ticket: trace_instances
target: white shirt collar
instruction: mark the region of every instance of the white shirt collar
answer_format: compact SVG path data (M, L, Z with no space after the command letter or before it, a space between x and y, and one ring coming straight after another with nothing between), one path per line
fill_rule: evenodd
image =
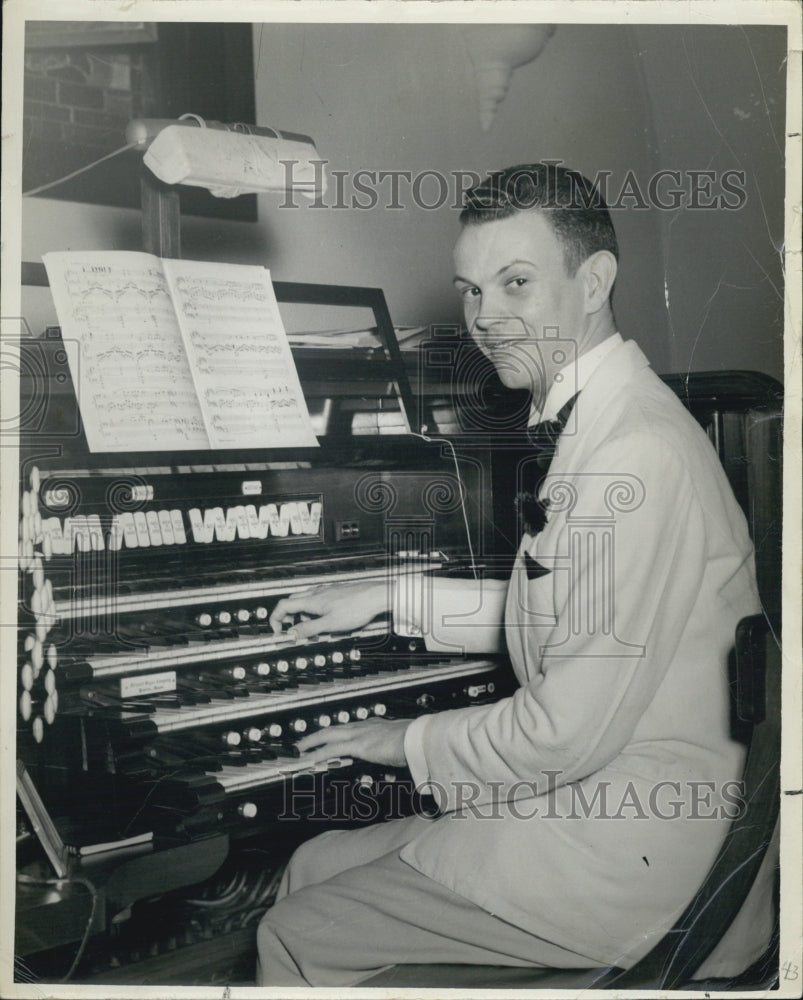
M547 394L543 409L540 413L535 406L531 406L528 427L537 423L546 420L554 420L565 403L585 386L594 372L611 351L623 343L622 336L618 332L611 335L595 347L561 369L556 373L554 381Z

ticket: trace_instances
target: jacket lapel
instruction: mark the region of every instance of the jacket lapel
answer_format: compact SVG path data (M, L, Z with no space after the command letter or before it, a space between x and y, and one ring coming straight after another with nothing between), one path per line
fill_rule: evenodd
M588 456L596 450L600 441L606 439L610 428L616 421L619 409L617 402L637 373L649 367L649 361L634 341L625 341L608 355L593 373L579 394L566 427L560 438L554 460L550 468L549 478L553 478L555 474L567 473L582 466Z

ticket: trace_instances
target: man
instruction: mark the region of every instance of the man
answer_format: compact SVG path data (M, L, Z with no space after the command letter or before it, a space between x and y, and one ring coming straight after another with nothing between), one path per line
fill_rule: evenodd
M468 328L506 385L532 391L533 423L560 418L556 453L529 506L542 516L528 519L509 584L420 578L413 589L357 586L314 590L279 602L272 617L275 630L299 612L298 636L353 628L392 608L397 630L421 630L430 649L459 645L469 653L507 648L520 688L500 702L399 721L374 720L310 734L299 743L312 761L340 755L411 768L413 778L437 795L442 814L434 820L418 816L351 832L328 832L300 848L291 861L276 902L259 927L259 984L350 986L393 964L430 962L563 967L629 966L646 954L688 904L711 866L733 814L744 749L730 738L726 662L738 620L759 610L752 551L744 519L705 434L652 371L640 349L617 334L610 298L617 270L618 247L609 213L591 185L571 170L539 164L502 171L468 193L455 249L456 279ZM707 974L737 974L761 953L769 935L769 900L756 889L736 923L750 928L749 941L724 942L706 965Z

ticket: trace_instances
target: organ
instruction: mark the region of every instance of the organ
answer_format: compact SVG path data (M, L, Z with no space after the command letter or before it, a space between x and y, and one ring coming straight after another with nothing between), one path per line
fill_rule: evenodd
M382 618L357 632L298 643L272 632L267 620L277 599L304 587L417 573L505 575L518 536L512 503L522 456L516 425L526 419L527 401L498 389L470 347L436 331L410 364L395 350L297 351L296 360L321 447L279 451L94 454L88 450L58 331L25 345L22 360L17 703L18 817L17 954L22 958L18 976L114 984L221 984L253 975L255 925L274 894L282 861L299 841L320 831L429 807L410 788L403 771L337 758L310 769L293 747L301 734L369 717L404 717L496 699L511 690L507 665L489 658L433 656ZM770 378L723 371L665 378L709 433L756 539L759 590L770 621L777 622L780 600L779 388ZM277 297L332 306L369 303L386 337L388 321L379 292L277 284ZM414 429L428 424L423 439L402 429L405 413ZM48 848L49 865L37 851L34 831Z
M65 879L43 899L30 844L22 849L16 950L42 977L67 966L84 937L92 941L76 976L83 981L114 982L107 958L152 897L194 891L258 848L265 871L251 873L251 886L274 870L294 844L322 829L309 818L323 815L333 824L399 813L417 805L405 772L339 757L311 768L294 747L301 734L366 718L408 717L494 699L510 688L508 667L495 659L428 654L420 639L398 636L384 617L355 632L298 641L273 632L268 619L278 599L306 587L395 578L424 571L461 575L488 571L497 549L488 469L474 440L464 455L445 443L399 432L405 415L417 421L422 395L414 396L379 291L276 284L278 300L335 306L369 305L386 344L384 350L297 351L298 368L321 447L271 451L99 454L88 451L64 347L57 329L25 347L21 362L22 424L19 546L18 785L29 815L20 817L24 843L33 826L47 843ZM149 961L174 958L173 932L157 942ZM248 963L254 944L245 927L233 927ZM162 965L150 980L134 970L120 981L170 981ZM191 951L209 940L189 931L182 945ZM451 405L437 385L427 404ZM191 973L208 983L224 965ZM75 880L92 883L93 901L75 887ZM270 884L255 906L263 910L270 898Z

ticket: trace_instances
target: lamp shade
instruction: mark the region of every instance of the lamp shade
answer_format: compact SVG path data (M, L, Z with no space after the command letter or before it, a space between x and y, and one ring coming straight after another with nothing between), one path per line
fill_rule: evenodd
M474 71L478 94L481 127L485 132L490 128L498 107L507 94L513 70L535 59L540 53L556 29L554 24L536 25L473 25L464 27L463 32Z

